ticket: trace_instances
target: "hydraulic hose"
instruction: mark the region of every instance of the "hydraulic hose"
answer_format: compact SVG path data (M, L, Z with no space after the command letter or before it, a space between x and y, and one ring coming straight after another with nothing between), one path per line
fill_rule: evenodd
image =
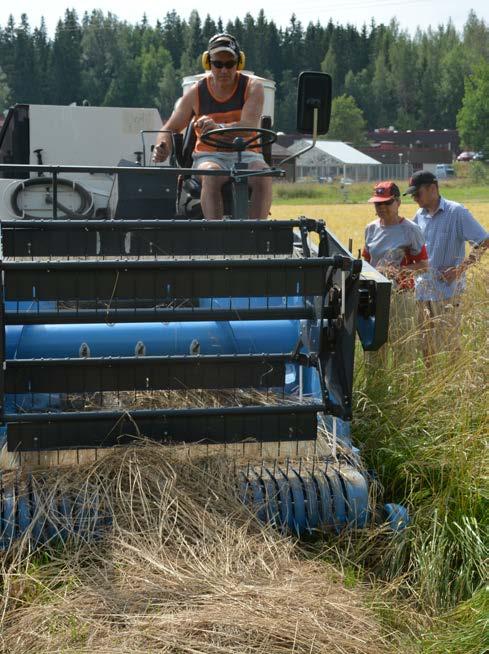
M77 182L67 179L61 178L57 180L57 187L67 187L78 194L81 199L81 205L77 211L73 211L66 207L57 200L56 206L69 218L88 218L93 215L94 207L93 195ZM11 196L11 206L14 213L21 218L30 219L38 218L25 212L19 207L18 198L20 193L27 188L39 186L52 186L51 180L43 177L39 177L19 182ZM47 205L53 203L52 197L48 192L45 200Z

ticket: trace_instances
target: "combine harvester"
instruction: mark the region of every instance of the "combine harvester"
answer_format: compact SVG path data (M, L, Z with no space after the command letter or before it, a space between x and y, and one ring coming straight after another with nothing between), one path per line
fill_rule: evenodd
M325 528L365 527L373 518L369 505L369 479L350 440L355 335L358 330L364 349L378 349L387 337L390 282L352 256L320 221L311 219L247 221L249 175L239 153L253 140L269 146L277 137L271 130L216 130L206 136L209 143L223 140L238 154L230 172L231 218L213 223L179 214L192 198L192 215L196 214L197 195L190 168L148 166L145 138L161 126L156 110L20 106L11 109L0 135L1 263L1 377L3 465L0 501L0 547L7 548L28 529L35 543L45 542L61 532L52 518L41 519L36 511L45 489L41 470L100 456L103 448L127 444L142 436L160 443L222 446L238 458L236 490L263 520L298 534ZM299 79L298 130L315 138L328 131L331 101L331 79L322 73L302 73ZM49 500L64 521L75 522L80 501L60 494ZM381 518L397 530L408 520L404 508L386 504ZM136 146L142 132L143 149L135 153L139 166L112 163ZM327 452L315 451L318 430L331 434ZM77 138L100 144L101 160ZM182 161L181 142L175 141L177 163ZM106 156L116 148L119 154L108 166ZM151 398L148 408L141 408L140 397ZM280 168L261 173L281 177Z

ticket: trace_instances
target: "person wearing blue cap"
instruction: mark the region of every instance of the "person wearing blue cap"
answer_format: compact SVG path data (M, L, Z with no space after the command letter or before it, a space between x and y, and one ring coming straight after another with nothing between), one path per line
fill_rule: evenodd
M411 195L420 206L413 220L420 228L423 234L429 257L429 270L417 276L415 282L418 320L421 328L423 353L428 366L433 353L445 349L458 349L458 338L460 331L460 299L466 285L465 272L471 266L477 263L484 252L489 246L489 232L477 222L469 210L459 203L447 200L440 195L438 181L434 174L424 169L413 174L409 181L409 186L403 195ZM465 245L468 241L472 246L469 256L465 257Z

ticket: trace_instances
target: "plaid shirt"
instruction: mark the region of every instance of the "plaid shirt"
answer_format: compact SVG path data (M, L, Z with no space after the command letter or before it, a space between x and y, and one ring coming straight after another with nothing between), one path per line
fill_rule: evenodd
M465 245L467 241L477 245L489 237L489 233L477 222L469 211L461 204L441 198L440 203L433 217L424 209L419 209L413 221L422 229L428 253L430 269L425 273L419 274L415 279L416 294L417 300L445 300L461 293L465 287L465 275L449 284L439 276L449 268L455 267L461 264L465 257Z

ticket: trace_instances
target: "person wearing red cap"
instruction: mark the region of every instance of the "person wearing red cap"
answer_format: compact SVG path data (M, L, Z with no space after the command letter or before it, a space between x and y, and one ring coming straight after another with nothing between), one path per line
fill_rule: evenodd
M401 341L409 329L414 326L415 307L414 302L414 273L428 269L428 255L421 229L411 221L400 216L399 211L401 201L399 188L393 181L383 181L374 186L374 193L368 202L374 204L377 219L367 225L365 232L365 244L362 254L363 258L393 282L389 336L391 342ZM399 352L400 348L398 344L395 349Z

